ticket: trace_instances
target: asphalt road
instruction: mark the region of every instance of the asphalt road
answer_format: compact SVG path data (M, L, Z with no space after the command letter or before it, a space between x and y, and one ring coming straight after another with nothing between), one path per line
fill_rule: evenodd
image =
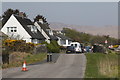
M0 54L0 80L2 79L2 70L1 66L2 62L2 56Z
M57 61L55 62L57 63L47 63L39 64L31 65L27 66L28 71L27 72L23 72L21 71L21 67L16 68L12 68L3 70L3 78L83 78L84 76L85 69L86 65L86 58L84 54L60 54L60 55Z

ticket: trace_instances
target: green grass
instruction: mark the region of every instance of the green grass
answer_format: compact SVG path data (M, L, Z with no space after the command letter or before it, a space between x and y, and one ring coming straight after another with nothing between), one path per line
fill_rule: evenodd
M85 78L114 78L118 77L118 55L114 54L109 54L95 53L89 53L87 54L86 55L87 61L85 74Z
M29 55L25 58L25 61L29 64L37 62L39 62L45 59L47 55L47 53L43 53L39 54Z
M3 64L2 66L3 70L5 68L15 67L19 67L22 66L24 61L26 61L27 64L30 64L42 61L46 58L47 54L48 53L41 53L39 54L30 54L26 56L23 60L12 63L7 64ZM19 55L18 57L20 57Z

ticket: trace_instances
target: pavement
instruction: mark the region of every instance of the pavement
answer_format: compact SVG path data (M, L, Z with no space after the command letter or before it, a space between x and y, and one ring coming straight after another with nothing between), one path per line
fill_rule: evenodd
M13 68L5 69L2 71L2 77L5 78L84 78L84 76L86 65L86 58L84 54L60 54L58 59L58 57L57 56L55 60L56 60L55 62L51 63L44 63L40 64L42 63L39 64L39 63L31 65L28 65L27 67L28 71L24 72L21 71L22 67Z

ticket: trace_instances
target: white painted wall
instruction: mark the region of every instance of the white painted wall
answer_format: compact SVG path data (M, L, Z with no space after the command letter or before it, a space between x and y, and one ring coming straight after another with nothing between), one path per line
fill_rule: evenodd
M57 37L58 39L58 41L57 41L60 46L65 46L66 47L71 45L69 44L73 41L67 40L63 40L59 37Z
M17 36L15 35L20 35L20 38L24 40L26 40L26 42L31 42L31 38L30 40L31 37L23 27L19 22L14 16L15 15L11 15L11 16L7 22L6 23L1 30L1 31L10 37L11 37L12 34L15 38ZM7 27L17 27L17 32L10 32L8 33L7 31Z
M38 29L46 39L44 40L48 43L50 43L50 38L49 37L45 32L39 25L36 21L34 24L36 26L37 26Z
M61 38L60 37L56 37L58 38L57 44L58 42L58 45L62 46L61 42Z
M70 46L71 41L67 40L65 40L65 44L62 45L64 46Z

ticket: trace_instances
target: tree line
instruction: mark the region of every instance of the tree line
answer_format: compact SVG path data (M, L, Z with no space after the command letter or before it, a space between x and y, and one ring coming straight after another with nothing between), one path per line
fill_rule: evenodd
M109 45L112 45L119 44L118 39L110 37L109 35L104 35L102 36L98 35L94 35L82 32L79 32L76 30L68 28L63 28L63 32L64 32L66 36L70 37L70 38L74 40L72 41L77 41L78 42L87 44L91 44L91 45L96 43L101 44L105 45L103 44L105 44L105 40L107 40Z

